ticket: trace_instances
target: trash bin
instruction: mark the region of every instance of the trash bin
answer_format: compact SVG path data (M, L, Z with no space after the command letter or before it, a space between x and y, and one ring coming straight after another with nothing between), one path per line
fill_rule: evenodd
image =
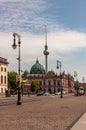
M5 95L6 93L6 97L10 97L10 91L8 90L6 90Z

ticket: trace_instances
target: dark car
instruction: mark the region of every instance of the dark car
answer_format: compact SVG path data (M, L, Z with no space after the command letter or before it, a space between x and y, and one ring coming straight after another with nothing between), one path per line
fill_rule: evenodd
M39 93L38 91L36 95L39 96L43 95L45 93L43 91L39 91Z
M81 87L77 90L75 90L74 95L76 96L80 96L85 94L85 92L84 88L81 88Z

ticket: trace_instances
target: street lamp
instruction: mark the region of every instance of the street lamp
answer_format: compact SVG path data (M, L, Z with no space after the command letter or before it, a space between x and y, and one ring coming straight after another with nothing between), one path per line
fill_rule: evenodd
M13 40L13 46L12 44L13 49L16 49L17 48L16 41L16 35L18 39L18 42L19 51L18 62L18 78L19 76L18 80L19 78L18 85L18 94L17 105L21 105L22 101L21 103L21 93L20 88L21 90L20 80L21 76L20 78L20 47L21 41L20 40L21 36L18 34L14 32L13 35L14 39Z
M74 79L75 77L77 82L77 77L78 75L76 71L74 71Z
M63 98L63 89L62 84L62 80L61 67L61 61L57 60L57 69L61 68L60 69L60 91L61 93L60 98Z

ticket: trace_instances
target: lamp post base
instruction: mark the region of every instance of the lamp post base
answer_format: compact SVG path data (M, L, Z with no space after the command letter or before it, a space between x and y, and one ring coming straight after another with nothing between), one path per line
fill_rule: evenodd
M63 98L62 94L60 97L61 98Z
M21 99L21 95L20 88L18 88L18 96L17 105L21 105L22 104Z
M17 105L21 105L23 103L21 101L17 101Z
M63 89L61 89L61 93L60 98L63 98Z

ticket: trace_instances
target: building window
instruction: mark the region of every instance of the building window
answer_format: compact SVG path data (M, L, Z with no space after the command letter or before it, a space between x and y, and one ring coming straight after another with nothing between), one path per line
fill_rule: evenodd
M49 81L48 84L48 86L51 86L51 81Z
M6 68L4 68L4 72L6 72Z
M45 79L43 83L44 85L45 87Z
M3 67L1 67L1 71L3 71Z
M53 83L55 87L56 85L56 81L54 79Z
M60 80L58 80L58 86L60 86Z
M6 76L4 76L4 84L6 84Z
M3 88L1 88L1 93L3 93Z
M3 84L3 76L1 74L1 84Z

